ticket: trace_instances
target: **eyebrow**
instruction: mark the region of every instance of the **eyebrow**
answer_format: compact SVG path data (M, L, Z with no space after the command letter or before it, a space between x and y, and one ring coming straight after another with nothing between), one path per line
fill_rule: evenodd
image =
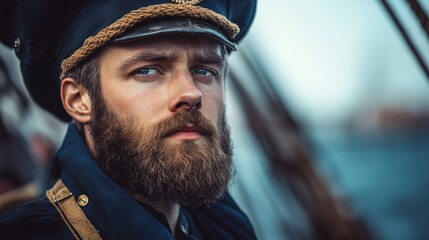
M221 68L225 66L226 62L224 58L218 54L213 52L204 52L206 53L196 55L193 60L195 62L206 64L214 64Z
M166 52L162 52L164 53L143 53L137 54L125 60L119 65L119 69L122 71L126 71L128 68L137 63L147 61L172 61L176 59L177 57L172 53Z

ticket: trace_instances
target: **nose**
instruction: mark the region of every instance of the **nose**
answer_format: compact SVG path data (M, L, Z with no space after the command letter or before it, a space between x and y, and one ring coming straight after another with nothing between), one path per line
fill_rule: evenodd
M171 91L171 99L169 104L169 108L171 112L184 111L189 111L194 108L200 109L202 105L202 94L200 90L196 86L191 74L187 70L177 74L172 82Z

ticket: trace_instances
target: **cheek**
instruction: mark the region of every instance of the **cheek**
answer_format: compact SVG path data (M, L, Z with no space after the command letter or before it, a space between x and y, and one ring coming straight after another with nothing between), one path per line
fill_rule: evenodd
M223 111L224 105L224 94L222 88L218 88L220 89L211 89L203 90L203 102L201 112L214 123L217 124L218 122L219 114Z
M105 101L113 111L119 115L141 119L146 122L150 122L153 117L158 115L163 104L162 94L161 94L156 90L147 90L139 88L135 86L127 86L125 83L120 86L111 86L104 89L103 93Z

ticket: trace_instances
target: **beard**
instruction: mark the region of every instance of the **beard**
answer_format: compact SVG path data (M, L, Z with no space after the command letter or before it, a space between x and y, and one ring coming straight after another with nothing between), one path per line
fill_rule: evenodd
M227 124L224 110L219 116L217 128L204 117L199 110L183 111L149 126L142 126L136 118L118 115L108 109L101 96L97 101L97 106L93 109L92 122L90 126L90 132L94 145L94 158L103 169L122 187L132 195L150 204L160 201L194 207L205 205L209 205L223 196L227 190L234 171L232 160L232 151L229 127ZM169 143L165 138L192 122L203 136L198 142L188 141Z

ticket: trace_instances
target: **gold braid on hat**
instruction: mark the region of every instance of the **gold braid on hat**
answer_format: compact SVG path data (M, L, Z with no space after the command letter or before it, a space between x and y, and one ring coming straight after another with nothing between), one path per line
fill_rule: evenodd
M139 8L132 11L97 33L95 36L91 36L86 39L81 47L76 50L71 56L62 61L61 68L62 70L61 79L65 78L72 69L80 65L82 61L97 49L106 44L106 43L122 34L127 30L138 23L143 20L159 17L185 17L196 18L209 21L224 31L230 39L233 39L239 31L239 27L220 14L206 8L184 4L176 4L168 3Z
M172 2L179 4L184 4L195 5L201 2L201 0L172 0Z

